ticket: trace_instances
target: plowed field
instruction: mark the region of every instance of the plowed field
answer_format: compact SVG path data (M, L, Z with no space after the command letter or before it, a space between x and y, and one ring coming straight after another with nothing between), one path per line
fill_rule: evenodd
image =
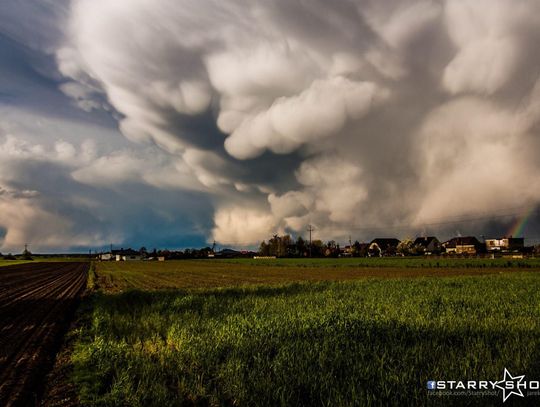
M57 349L73 311L77 300L85 287L89 265L85 263L29 263L3 267L0 271L0 406L33 405L37 400L47 368L50 367Z

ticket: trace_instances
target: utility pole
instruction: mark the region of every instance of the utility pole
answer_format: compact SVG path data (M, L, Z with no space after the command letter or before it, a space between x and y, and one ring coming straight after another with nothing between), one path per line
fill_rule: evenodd
M308 228L307 230L309 233L309 257L312 257L312 233L315 229L313 228L311 224L307 226L309 227Z

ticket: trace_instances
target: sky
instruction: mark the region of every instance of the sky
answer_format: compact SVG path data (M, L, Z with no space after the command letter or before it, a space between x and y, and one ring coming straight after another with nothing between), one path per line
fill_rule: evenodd
M314 238L344 242L392 236L401 238L435 234L444 239L457 235L505 236L520 222L524 225L519 231L531 244L540 240L540 3L536 0L334 0L114 0L3 0L0 12L0 252L19 252L27 242L33 252L98 250L107 247L183 248L204 246L215 241L222 247L253 247L276 232L307 236L307 225L315 226Z

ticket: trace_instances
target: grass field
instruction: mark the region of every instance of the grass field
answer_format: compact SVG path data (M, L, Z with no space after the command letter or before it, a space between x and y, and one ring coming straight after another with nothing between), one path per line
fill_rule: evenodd
M259 266L267 266L305 268L314 268L318 267L333 268L371 267L378 268L388 267L393 268L540 268L540 258L515 259L509 258L498 258L492 259L486 258L466 257L462 258L456 257L426 257L420 256L418 257L346 258L307 258L299 259L291 258L269 259L230 259L216 260L216 263L228 263L240 265Z
M325 262L299 267L295 263L253 266L250 261L179 262L166 263L100 263L90 275L98 291L92 298L92 313L87 324L81 328L72 358L75 369L74 377L83 405L115 406L237 405L423 405L428 402L426 380L500 379L504 367L532 378L540 376L540 273L536 271L481 267L424 269L392 266L381 268L346 266ZM469 399L459 398L444 400L459 405L479 403L499 404L500 398Z
M0 259L0 267L5 266L11 265L22 264L27 263L32 261L22 260L4 260Z
M86 258L82 258L78 257L77 258L65 257L41 257L37 256L32 260L6 260L0 259L0 267L4 266L20 264L28 263L55 262L86 262L90 261Z
M187 260L160 262L109 262L95 263L98 271L97 286L109 292L117 292L131 288L152 290L181 288L190 289L199 289L260 284L278 284L307 281L335 281L361 279L368 277L393 278L399 277L403 278L427 276L435 277L444 276L495 274L505 271L515 271L535 269L540 271L540 264L535 260L498 262L498 267L490 267L491 260L476 260L458 259L450 260L451 267L441 264L429 267L423 263L406 259L397 260L375 259L316 259L298 260L294 259L262 260L243 259L239 260ZM384 267L376 266L385 263Z

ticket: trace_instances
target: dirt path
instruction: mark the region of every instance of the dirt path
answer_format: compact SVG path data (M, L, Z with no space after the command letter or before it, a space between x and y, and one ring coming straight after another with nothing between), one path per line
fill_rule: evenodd
M71 317L77 300L85 286L89 264L85 263L36 263L2 267L0 274L0 406L31 405L37 403L45 375L53 362L55 353Z

